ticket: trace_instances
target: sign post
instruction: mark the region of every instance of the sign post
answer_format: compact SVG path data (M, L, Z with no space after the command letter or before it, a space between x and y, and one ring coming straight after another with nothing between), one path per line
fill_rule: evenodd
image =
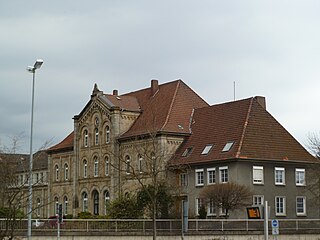
M279 221L275 219L274 218L271 222L272 228L272 235L279 235Z

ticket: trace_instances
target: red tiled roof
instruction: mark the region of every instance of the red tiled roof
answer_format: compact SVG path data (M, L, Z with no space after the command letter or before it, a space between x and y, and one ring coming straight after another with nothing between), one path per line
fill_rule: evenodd
M282 125L273 118L258 101L262 97L256 97L247 99L216 105L195 110L191 126L192 132L191 136L184 142L170 162L173 165L185 163L190 164L202 163L216 160L239 159L272 160L285 161L314 162L315 158L306 151L282 126ZM207 144L214 145L210 152L206 155L201 154ZM235 142L229 151L221 152L227 142ZM186 157L181 157L186 148L192 148L192 152Z
M208 106L208 104L181 80L178 80L159 85L159 90L153 95L150 87L139 91L133 92L123 95L124 96L130 96L134 97L138 100L142 113L127 132L122 135L121 138L131 137L150 132L169 132L186 134L191 132L189 130L190 119L192 115L193 109Z
M113 106L110 107L116 106L114 107L119 107L122 109L134 111L140 111L140 107L138 102L136 98L131 96L119 96L108 94L104 94L103 96L109 100L109 104L111 103ZM103 100L103 97L102 98Z
M59 143L53 146L46 151L49 153L56 151L72 150L73 149L74 139L74 132L71 132L68 136Z

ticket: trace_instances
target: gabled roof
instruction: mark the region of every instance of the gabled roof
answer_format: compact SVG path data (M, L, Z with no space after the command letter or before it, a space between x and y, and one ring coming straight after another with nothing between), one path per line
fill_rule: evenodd
M220 160L240 159L285 161L308 162L316 162L316 159L305 150L280 123L275 120L265 109L264 98L260 97L254 97L247 99L216 105L195 110L191 126L192 132L191 136L186 139L169 163L173 165L182 164L197 164ZM205 147L210 144L214 145L208 154L201 154ZM232 147L227 151L222 151L226 144L233 142ZM189 153L184 157L181 155L189 148Z
M49 153L49 154L53 152L60 151L69 151L73 150L74 138L74 132L71 132L68 136L59 143L53 146L46 151Z
M157 86L157 91L153 92L152 87L122 95L125 97L131 96L137 99L142 111L141 115L137 119L128 131L121 136L121 138L125 138L139 135L151 132L163 132L181 134L189 134L190 132L189 126L191 117L193 112L193 109L207 106L209 105L181 80L174 81Z

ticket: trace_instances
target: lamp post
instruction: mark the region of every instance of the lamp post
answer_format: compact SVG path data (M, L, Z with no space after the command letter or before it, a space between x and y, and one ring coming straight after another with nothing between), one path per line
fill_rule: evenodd
M28 66L26 70L33 74L32 93L32 99L31 118L31 123L30 142L30 150L29 165L28 184L29 195L28 210L28 236L27 234L28 240L32 239L31 238L32 220L32 190L33 178L32 174L33 164L33 149L32 145L33 139L33 122L34 102L34 94L35 78L35 74L36 70L40 68L43 63L43 59L37 59L34 65L35 66Z

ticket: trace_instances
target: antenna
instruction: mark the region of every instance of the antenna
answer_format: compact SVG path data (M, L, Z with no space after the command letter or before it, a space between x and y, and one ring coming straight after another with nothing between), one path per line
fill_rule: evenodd
M236 82L234 80L233 84L234 90L234 101L236 101Z

